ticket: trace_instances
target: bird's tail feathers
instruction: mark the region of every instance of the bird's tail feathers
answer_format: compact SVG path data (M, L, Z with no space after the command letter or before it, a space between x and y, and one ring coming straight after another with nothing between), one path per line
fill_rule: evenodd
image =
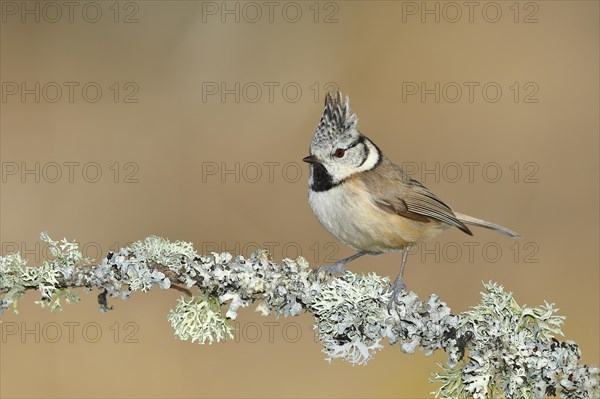
M476 226L490 229L511 237L519 237L519 234L514 231L502 226L477 218L467 215L455 212L455 216L461 221L467 224L475 225Z

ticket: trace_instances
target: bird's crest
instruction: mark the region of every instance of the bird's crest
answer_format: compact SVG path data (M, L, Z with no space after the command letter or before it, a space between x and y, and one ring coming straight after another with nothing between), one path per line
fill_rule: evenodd
M334 94L327 92L325 99L324 110L313 138L312 145L318 146L320 142L327 141L331 141L334 137L347 134L351 135L351 130L355 130L357 125L357 116L351 112L348 97L343 101L342 93L338 92Z

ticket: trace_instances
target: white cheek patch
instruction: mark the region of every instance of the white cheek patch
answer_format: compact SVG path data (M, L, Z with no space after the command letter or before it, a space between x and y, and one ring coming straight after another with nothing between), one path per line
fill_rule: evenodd
M372 144L370 140L365 139L364 143L368 152L367 157L360 165L331 164L327 164L326 167L328 171L336 182L344 180L354 174L370 170L376 166L380 159L380 155L378 149Z
M328 168L328 170L332 176L334 180L334 181L338 182L343 180L350 176L357 171L356 170L356 169L352 167L345 165L333 164L335 165L331 165L331 168Z
M368 150L368 155L365 161L357 170L359 172L367 171L370 170L376 166L380 160L380 155L378 150L375 146L369 139L365 139L365 144Z

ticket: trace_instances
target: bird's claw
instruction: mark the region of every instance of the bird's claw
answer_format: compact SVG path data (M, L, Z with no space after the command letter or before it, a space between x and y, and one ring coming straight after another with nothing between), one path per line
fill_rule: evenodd
M401 292L406 291L406 285L402 280L398 279L397 279L394 284L392 288L392 293L390 299L388 303L388 312L391 312L391 310L398 299L398 296Z
M344 264L338 263L331 265L325 265L319 266L316 270L316 274L318 281L320 276L322 273L326 276L334 275L332 274L337 273L343 274L346 270Z

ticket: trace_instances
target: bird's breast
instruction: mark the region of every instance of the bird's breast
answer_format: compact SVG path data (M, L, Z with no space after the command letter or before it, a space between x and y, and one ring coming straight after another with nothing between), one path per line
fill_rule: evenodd
M398 251L406 247L434 236L443 230L444 226L432 220L427 223L411 220L386 211L375 205L363 183L351 178L340 185L321 192L309 190L309 204L320 223L334 236L341 241L357 250L377 253Z

